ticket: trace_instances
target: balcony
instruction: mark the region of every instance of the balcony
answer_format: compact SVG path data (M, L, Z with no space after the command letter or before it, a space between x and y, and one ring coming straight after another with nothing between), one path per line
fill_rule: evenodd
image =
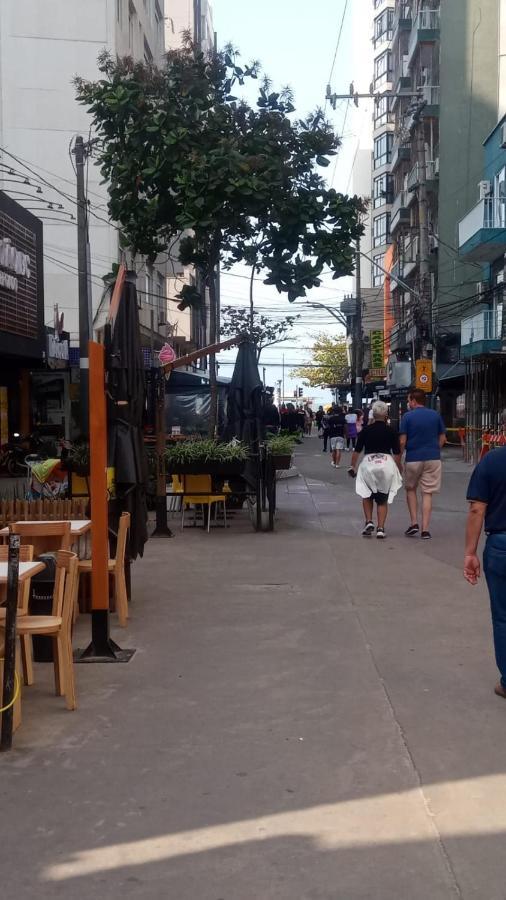
M409 161L411 156L411 143L401 143L397 140L394 144L392 149L391 166L391 170L393 173L400 163L404 161Z
M506 204L504 200L498 200L493 197L485 197L459 222L458 228L459 234L459 255L466 260L478 262L491 262L506 251Z
M440 85L424 85L421 90L421 94L422 98L425 102L422 112L422 116L430 116L435 117L439 116L440 98Z
M500 351L502 343L502 304L494 309L482 311L461 321L461 356L465 358Z
M409 2L399 2L395 11L393 26L393 36L392 40L395 41L401 31L410 31L412 26L412 4Z
M419 11L412 28L408 49L408 65L411 65L418 47L422 43L431 43L439 40L440 26L440 14L439 9L433 10L424 9Z
M394 66L394 89L392 99L392 108L394 110L402 95L411 96L411 74L408 65L408 57L404 55L400 61L398 66Z
M425 167L425 177L426 185L429 190L433 190L437 187L439 179L438 177L439 169L439 159L426 161ZM406 186L408 191L412 197L419 186L422 173L422 166L417 162L410 171L407 177L407 182Z
M396 197L391 209L391 216L390 231L393 236L400 226L410 224L410 213L408 207L408 193L405 191L401 191Z

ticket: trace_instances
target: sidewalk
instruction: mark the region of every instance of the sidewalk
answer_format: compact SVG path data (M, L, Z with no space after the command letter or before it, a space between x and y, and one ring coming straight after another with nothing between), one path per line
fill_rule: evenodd
M150 540L144 560L134 565L132 623L114 636L122 646L138 648L129 665L76 667L79 709L71 714L51 693L50 667L37 666L35 687L25 691L24 721L11 754L0 758L3 896L9 899L141 897L145 900L377 900L505 900L506 767L504 749L506 705L491 693L495 677L486 590L468 588L459 575L467 469L456 461L448 462L430 544L404 539L405 513L402 497L395 503L385 543L360 538L361 508L345 469L333 470L319 452L317 439L309 439L296 455L300 477L280 483L277 533L254 535L247 522L235 519L229 531L186 531L170 540ZM84 642L90 624L81 616L75 645Z

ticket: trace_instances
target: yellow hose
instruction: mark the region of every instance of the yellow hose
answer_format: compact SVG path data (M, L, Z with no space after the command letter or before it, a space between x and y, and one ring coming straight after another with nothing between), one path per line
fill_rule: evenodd
M0 707L0 714L7 710L14 705L19 696L20 690L20 682L19 677L17 672L15 670L14 674L15 684L14 695L12 699L9 703L2 707ZM0 658L0 662L3 662L4 660Z

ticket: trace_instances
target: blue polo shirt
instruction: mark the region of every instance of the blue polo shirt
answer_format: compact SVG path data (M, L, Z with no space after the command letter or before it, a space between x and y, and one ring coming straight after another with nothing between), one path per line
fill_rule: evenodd
M506 448L490 450L476 467L470 479L467 494L467 499L488 503L485 517L485 532L490 533L506 532Z
M445 434L445 428L442 418L436 411L421 406L406 412L402 418L399 431L401 435L406 435L406 462L440 460L441 456L439 441L440 435Z

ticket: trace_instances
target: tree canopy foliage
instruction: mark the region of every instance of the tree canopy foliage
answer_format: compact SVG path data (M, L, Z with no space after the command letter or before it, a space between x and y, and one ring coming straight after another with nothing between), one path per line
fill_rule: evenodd
M316 337L312 349L311 360L296 369L291 373L293 377L303 379L305 383L311 387L325 387L349 382L350 376L346 342L344 337L332 337L324 333L319 333Z
M225 337L231 337L240 333L247 334L256 345L257 351L257 360L259 360L263 349L281 342L286 338L299 316L287 316L281 320L276 320L262 314L253 313L253 326L251 326L251 314L247 308L222 307L223 317L221 328L221 334Z

